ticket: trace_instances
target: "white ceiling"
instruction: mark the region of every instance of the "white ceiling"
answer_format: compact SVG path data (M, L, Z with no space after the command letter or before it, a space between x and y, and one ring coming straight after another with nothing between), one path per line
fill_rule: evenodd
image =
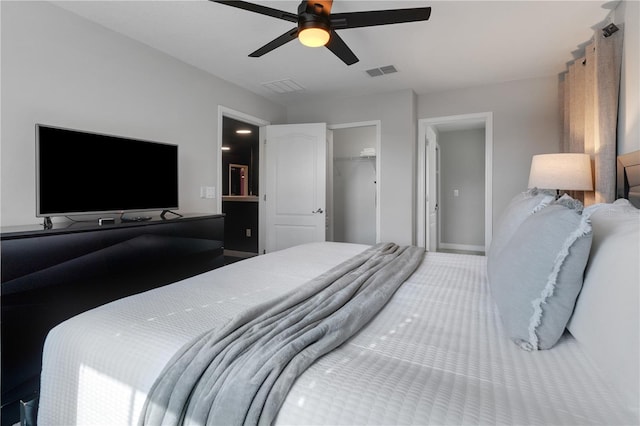
M594 27L606 19L616 2L588 1L421 1L335 0L332 13L357 11L432 6L430 21L341 30L339 34L361 61L348 67L325 48L307 48L295 40L259 58L248 58L248 54L295 26L290 22L203 0L176 0L112 1L54 1L61 7L168 54L187 63L284 105L292 105L311 96L315 98L355 95L409 89L422 94L558 74L572 58L572 53L592 36ZM260 84L290 78L304 88L300 93L275 94ZM296 13L298 1L254 1L263 5ZM393 64L398 73L371 78L365 70Z

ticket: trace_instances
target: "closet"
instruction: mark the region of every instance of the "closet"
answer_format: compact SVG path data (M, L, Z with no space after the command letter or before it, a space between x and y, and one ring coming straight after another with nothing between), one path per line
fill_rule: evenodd
M375 125L333 129L333 212L332 216L333 232L333 241L367 244L376 244L376 146L377 130Z

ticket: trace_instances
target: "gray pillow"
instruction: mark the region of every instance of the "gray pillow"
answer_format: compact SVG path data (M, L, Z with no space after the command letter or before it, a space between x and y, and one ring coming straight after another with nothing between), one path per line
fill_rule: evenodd
M532 214L544 208L554 201L555 197L555 193L547 192L533 188L515 196L509 203L500 217L493 232L492 241L487 256L488 275L491 278L496 261L504 247L511 238L521 224Z
M588 218L561 204L553 204L526 218L503 248L495 262L493 273L489 281L492 295L498 308L507 333L521 348L528 350L547 349L552 347L560 338L573 311L577 296L582 286L585 267L588 259L592 238L591 225Z

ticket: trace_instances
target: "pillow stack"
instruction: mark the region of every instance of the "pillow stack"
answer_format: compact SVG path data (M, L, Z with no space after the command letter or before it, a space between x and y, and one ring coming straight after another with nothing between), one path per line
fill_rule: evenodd
M570 318L583 282L583 277L591 246L592 238L591 224L587 216L582 215L582 204L566 195L558 200L551 194L533 189L517 196L509 205L497 226L488 256L488 274L491 291L509 337L525 350L549 349L560 339Z

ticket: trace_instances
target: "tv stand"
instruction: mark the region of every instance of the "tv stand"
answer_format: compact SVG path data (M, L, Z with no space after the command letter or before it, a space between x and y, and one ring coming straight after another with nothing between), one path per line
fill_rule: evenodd
M123 214L120 218L121 222L141 222L150 220L153 218L150 216L139 216L125 217Z
M53 225L51 218L47 216L48 217L44 217L44 221L43 223L44 229L50 229L54 226Z
M117 218L107 226L100 226L98 221L54 223L48 229L38 225L2 228L0 243L1 257L1 353L2 426L16 424L19 420L19 399L29 400L38 391L42 351L45 338L50 329L61 322L84 311L120 298L161 286L222 266L224 262L224 215L208 215L187 214L170 220L157 216L142 222L126 222Z

